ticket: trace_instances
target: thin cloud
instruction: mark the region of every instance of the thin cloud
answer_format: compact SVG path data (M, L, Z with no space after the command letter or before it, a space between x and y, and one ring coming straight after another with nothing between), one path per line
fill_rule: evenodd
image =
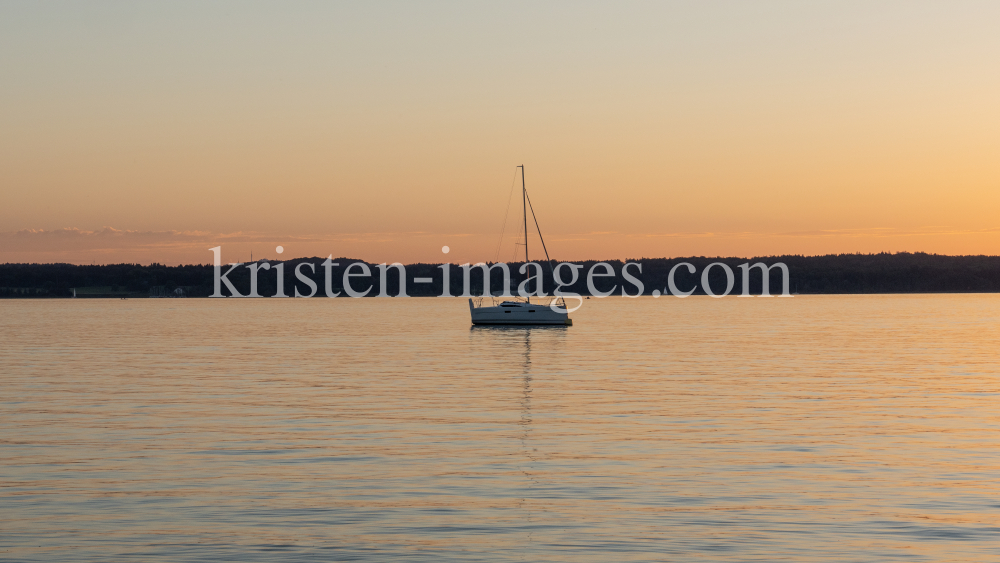
M137 249L183 248L204 245L243 243L383 243L418 238L464 238L476 236L470 233L434 233L423 231L347 233L336 233L309 235L282 235L273 233L240 231L225 233L205 231L183 231L175 230L147 231L118 229L106 226L98 230L87 230L74 227L55 229L24 229L17 231L0 232L0 240L9 252L64 251L70 249L107 250L124 248Z

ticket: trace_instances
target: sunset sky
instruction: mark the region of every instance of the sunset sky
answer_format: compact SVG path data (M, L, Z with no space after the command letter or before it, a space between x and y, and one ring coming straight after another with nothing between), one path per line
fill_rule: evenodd
M329 255L393 262L494 260L517 164L525 164L527 185L552 258L575 259L920 251L951 254L1000 254L1000 2L482 2L8 2L0 6L0 262L207 263L221 243L225 262L275 255L274 247L283 244L286 257ZM500 259L510 259L521 199L515 192Z

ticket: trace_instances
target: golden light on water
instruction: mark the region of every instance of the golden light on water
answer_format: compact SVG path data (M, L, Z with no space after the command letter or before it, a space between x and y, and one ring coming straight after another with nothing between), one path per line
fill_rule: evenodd
M997 341L1000 300L990 295L797 296L790 299L591 299L575 313L575 326L555 328L470 328L463 299L137 300L5 300L0 303L0 383L10 399L0 406L5 547L11 557L67 561L192 553L203 559L273 560L275 553L302 558L400 559L419 554L436 560L563 561L660 560L665 552L677 560L892 559L989 562L995 560L997 516Z

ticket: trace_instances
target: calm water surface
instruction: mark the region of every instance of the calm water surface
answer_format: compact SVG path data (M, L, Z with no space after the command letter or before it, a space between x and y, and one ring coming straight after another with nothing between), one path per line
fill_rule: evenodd
M470 328L467 304L459 299L66 300L0 301L0 559L16 561L313 561L1000 561L1000 295L800 296L791 299L617 298L587 301L570 328Z

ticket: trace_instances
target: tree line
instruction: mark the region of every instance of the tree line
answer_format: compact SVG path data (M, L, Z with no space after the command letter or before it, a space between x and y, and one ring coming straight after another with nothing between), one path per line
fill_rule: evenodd
M781 262L788 267L790 292L804 294L986 292L1000 292L1000 256L952 256L918 253L882 253L814 256L785 255L748 258L638 258L625 261L607 260L615 275L592 279L596 290L604 293L614 287L616 295L637 293L637 288L620 275L626 262L641 263L641 270L632 265L628 272L642 283L643 294L666 293L669 272L684 261L694 266L697 273L689 274L686 267L675 268L675 285L704 295L701 272L712 263L726 264L735 274L734 294L741 293L741 264L761 262L769 266ZM189 297L207 297L214 292L214 268L210 265L186 265L180 266L124 264L92 265L7 263L0 265L0 298L71 297L76 287L78 297L142 297L182 294ZM317 285L316 297L325 297L323 257L284 260L283 284L286 295L309 294L312 289L295 275L298 264L313 264L297 269ZM441 296L443 272L439 264L406 264L406 293L411 296ZM369 297L380 294L381 273L376 264L368 263L371 275L351 278L355 291L371 287ZM274 296L277 290L276 268L258 270L258 293L263 296ZM348 265L362 260L339 258L331 269L331 291L343 294L343 272ZM598 261L583 261L578 280L562 290L588 296L587 274ZM250 293L250 268L237 266L227 277L243 295ZM714 293L722 293L728 284L726 269L715 266L706 277ZM449 294L462 295L465 271L455 264L449 266ZM471 269L470 292L481 294L485 285L480 268ZM389 295L399 295L398 270L389 268L385 286ZM544 292L553 292L552 265L541 261ZM515 287L527 277L519 271L522 263L509 263L511 285ZM783 283L776 267L770 271L770 294L779 294ZM504 289L500 268L492 269L489 286L492 292ZM750 294L762 293L762 275L756 268L750 278ZM431 283L415 283L414 278L432 278Z

